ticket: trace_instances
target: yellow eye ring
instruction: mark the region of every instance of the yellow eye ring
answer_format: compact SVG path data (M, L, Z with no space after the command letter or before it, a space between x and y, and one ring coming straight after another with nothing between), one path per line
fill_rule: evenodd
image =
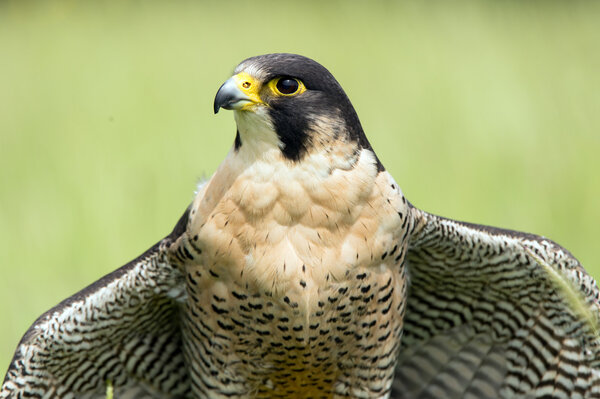
M268 85L275 94L282 96L294 96L302 93L306 91L306 87L304 85L300 80L290 77L281 77L271 80Z

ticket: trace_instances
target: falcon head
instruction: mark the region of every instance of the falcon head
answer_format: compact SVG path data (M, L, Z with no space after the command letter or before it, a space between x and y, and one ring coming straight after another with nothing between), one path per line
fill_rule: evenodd
M327 150L339 146L340 142L351 145L353 151L357 153L363 149L372 150L362 128L358 117L350 101L341 86L329 71L318 63L306 57L294 54L279 53L256 56L242 61L236 68L233 76L220 87L214 100L214 113L218 112L220 108L234 110L238 130L235 142L235 151L247 145L261 152L269 148L277 148L282 157L291 161L299 161L318 148ZM377 168L382 169L381 165L377 159Z

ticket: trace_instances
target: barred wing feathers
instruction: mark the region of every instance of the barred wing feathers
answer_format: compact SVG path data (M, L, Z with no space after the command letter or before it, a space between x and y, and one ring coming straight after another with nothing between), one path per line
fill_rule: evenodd
M410 285L402 346L392 398L495 398L499 397L554 398L600 398L600 381L599 292L595 282L570 253L550 240L534 235L449 220L413 208L417 224L407 255Z
M61 303L41 316L27 331L18 346L0 392L1 399L32 398L104 398L109 384L114 389L114 397L121 399L138 398L151 398L164 399L189 397L189 379L183 360L180 325L180 304L185 294L185 286L182 274L167 262L166 247L184 232L187 222L187 210L171 234L136 259L99 280Z

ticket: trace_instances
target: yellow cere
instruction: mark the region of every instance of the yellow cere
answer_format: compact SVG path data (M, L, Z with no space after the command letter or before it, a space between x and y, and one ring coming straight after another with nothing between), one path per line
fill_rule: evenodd
M264 104L260 97L259 92L261 88L261 84L253 77L249 74L245 72L240 72L233 77L239 89L248 96L251 101L250 103L246 104L242 107L242 110L246 110L253 106L253 105L257 103Z

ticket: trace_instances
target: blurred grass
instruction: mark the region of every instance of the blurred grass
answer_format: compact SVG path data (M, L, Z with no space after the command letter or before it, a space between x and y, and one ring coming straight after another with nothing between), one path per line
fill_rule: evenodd
M107 1L1 2L0 9L0 360L2 376L21 334L47 308L131 259L168 233L191 199L196 181L212 173L233 141L234 125L231 114L212 115L211 104L216 90L242 58L262 53L283 51L300 53L317 59L335 73L353 101L375 150L414 205L444 216L543 234L569 248L596 277L600 277L600 258L596 243L600 236L600 157L600 24L599 2L390 2L301 2L302 6L272 1L191 2Z

